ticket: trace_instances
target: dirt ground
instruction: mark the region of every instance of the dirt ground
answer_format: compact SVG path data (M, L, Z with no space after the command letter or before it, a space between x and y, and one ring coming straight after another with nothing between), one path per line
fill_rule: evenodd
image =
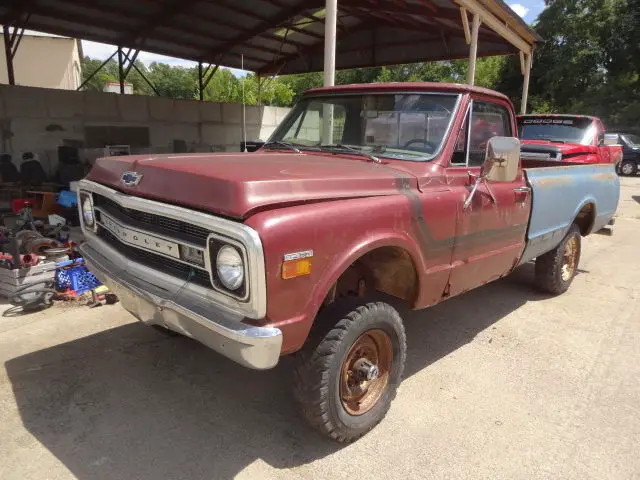
M134 321L119 305L95 309L59 307L26 316L0 317L0 447L0 479L202 479L341 478L420 479L430 478L555 479L640 479L640 207L640 178L624 178L619 213L613 236L592 235L584 243L580 272L568 293L552 299L531 290L532 269L527 265L509 277L425 311L407 313L408 357L405 378L387 418L375 430L353 445L341 446L325 440L306 428L295 414L289 394L290 362L286 359L274 370L256 373L236 365L195 342L185 338L169 338Z

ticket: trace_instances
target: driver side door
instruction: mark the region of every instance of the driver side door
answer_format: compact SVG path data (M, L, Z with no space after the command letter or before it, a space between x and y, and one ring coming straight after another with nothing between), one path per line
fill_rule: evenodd
M449 294L453 296L494 280L510 272L517 263L525 244L525 237L531 204L530 190L525 181L521 167L513 181L487 181L481 183L468 207L464 208L464 202L469 196L475 180L480 174L480 167L484 161L487 142L493 136L515 137L515 125L507 105L481 98L473 99L467 113L467 118L460 132L451 165L447 169L448 182L458 193L456 229L453 245L451 272L449 283Z

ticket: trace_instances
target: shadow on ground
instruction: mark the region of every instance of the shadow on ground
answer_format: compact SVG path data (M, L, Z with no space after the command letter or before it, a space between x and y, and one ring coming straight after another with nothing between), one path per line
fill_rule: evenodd
M227 360L195 342L185 338L168 338L140 324L130 324L10 360L5 364L23 422L30 433L47 448L79 479L231 478L258 459L278 469L293 467L324 457L342 447L323 439L307 428L297 417L289 393L290 359L285 358L276 369L264 372L247 370ZM425 368L469 342L480 332L529 301L543 299L531 289L531 266L527 265L509 277L422 312L407 312L408 357L405 378Z

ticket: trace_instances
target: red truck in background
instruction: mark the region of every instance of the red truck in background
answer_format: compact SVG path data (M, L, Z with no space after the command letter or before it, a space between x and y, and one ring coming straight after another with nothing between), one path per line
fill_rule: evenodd
M527 159L559 161L586 164L606 164L611 163L617 166L622 159L622 148L613 138L610 145L605 132L605 127L599 118L590 116L576 115L541 114L539 115L523 115L517 117L522 156Z

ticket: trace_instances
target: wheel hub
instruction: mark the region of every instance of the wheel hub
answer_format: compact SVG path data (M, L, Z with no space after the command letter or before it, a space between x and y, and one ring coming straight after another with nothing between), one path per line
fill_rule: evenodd
M391 340L387 333L381 330L375 329L363 333L354 343L349 350L342 364L340 382L340 396L343 407L350 415L361 415L372 409L385 391L390 377L393 357L393 349Z
M629 175L631 174L633 170L633 166L630 164L624 164L622 167L622 172L627 175Z
M563 257L563 263L561 271L562 280L566 282L574 275L577 263L578 247L577 239L574 237L567 241L564 252Z

